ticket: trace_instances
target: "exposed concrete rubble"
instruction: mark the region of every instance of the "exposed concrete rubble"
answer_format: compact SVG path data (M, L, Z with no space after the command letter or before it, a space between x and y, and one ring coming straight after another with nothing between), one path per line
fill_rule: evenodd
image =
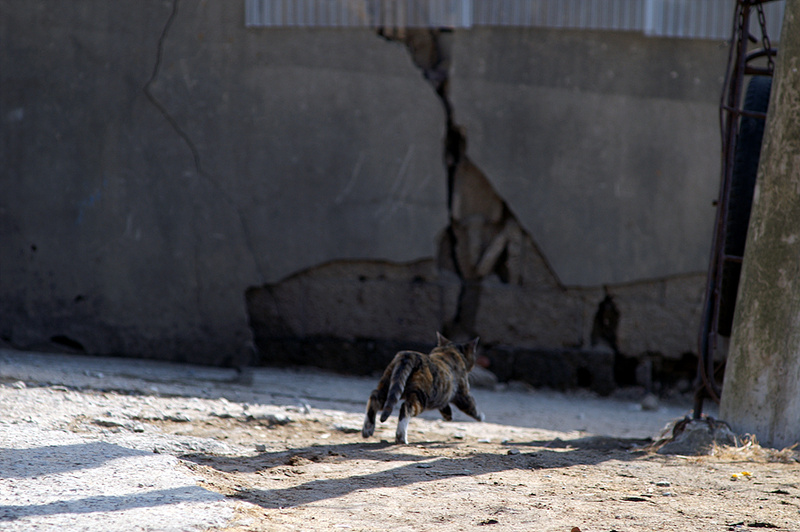
M700 419L692 419L686 418L675 423L669 436L657 442L653 446L659 454L669 454L693 456L710 454L715 446L736 446L741 443L727 423L708 417Z

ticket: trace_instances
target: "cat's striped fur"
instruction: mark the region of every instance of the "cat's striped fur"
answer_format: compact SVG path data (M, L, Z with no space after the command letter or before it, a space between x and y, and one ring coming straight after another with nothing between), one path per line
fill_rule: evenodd
M398 401L404 400L400 407L395 442L407 443L407 429L410 418L428 410L438 409L446 420L452 420L451 403L464 412L479 421L483 421L483 415L477 411L475 401L470 392L467 375L475 363L478 338L464 344L455 344L437 332L437 346L428 354L412 351L399 351L384 372L375 390L371 393L362 430L363 437L368 438L374 433L376 413L380 410L382 423L388 418Z

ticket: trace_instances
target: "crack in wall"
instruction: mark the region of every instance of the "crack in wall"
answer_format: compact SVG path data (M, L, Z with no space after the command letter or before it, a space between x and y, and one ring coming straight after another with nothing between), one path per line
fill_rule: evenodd
M445 29L401 28L379 28L378 35L388 40L401 43L407 48L412 60L435 91L444 108L446 120L446 129L444 145L444 161L447 171L447 187L448 225L440 242L437 260L440 268L454 272L462 282L455 315L444 325L445 333L455 337L461 335L471 337L477 334L476 324L483 280L494 275L504 284L523 285L522 248L527 244L535 249L552 279L552 283L557 289L564 290L552 269L503 199L498 195L486 176L468 157L466 131L455 121L455 114L449 95L450 47L451 31Z
M156 98L151 89L159 74L163 60L164 44L168 34L178 14L179 6L179 0L173 0L169 16L162 30L157 43L156 59L151 76L145 84L143 90L146 97L183 141L191 152L196 170L198 174L202 174L199 152L193 141L188 134L179 124L164 105Z
M253 262L260 283L264 282L266 277L254 247L252 238L243 214L234 198L203 169L199 149L186 130L182 128L178 121L155 95L151 90L159 75L163 62L165 43L169 33L179 13L179 0L173 0L169 15L158 38L155 62L151 76L142 88L147 99L158 111L187 147L192 155L195 172L215 189L233 208L242 232L244 244ZM195 270L199 262L195 256ZM196 271L197 279L201 279L200 273Z

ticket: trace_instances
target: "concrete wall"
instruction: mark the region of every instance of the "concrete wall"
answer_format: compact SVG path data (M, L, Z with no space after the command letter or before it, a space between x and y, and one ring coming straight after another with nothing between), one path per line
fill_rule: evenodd
M244 28L242 3L213 0L79 2L0 0L0 249L0 340L24 348L64 345L93 353L133 355L219 364L252 362L247 345L254 337L262 350L260 361L336 363L320 359L349 343L366 342L359 364L379 366L391 353L380 342L430 344L437 329L458 336L481 334L483 345L541 349L582 349L605 341L629 356L655 351L674 358L694 348L718 177L717 101L726 50L717 42L653 39L631 33L486 28L451 32ZM598 307L608 293L618 317L604 328Z
M725 53L715 42L646 38L631 33L475 29L455 34L451 94L457 122L468 136L468 155L482 170L542 250L561 282L571 287L631 282L697 272L706 267L711 199L716 196L718 162L718 101Z

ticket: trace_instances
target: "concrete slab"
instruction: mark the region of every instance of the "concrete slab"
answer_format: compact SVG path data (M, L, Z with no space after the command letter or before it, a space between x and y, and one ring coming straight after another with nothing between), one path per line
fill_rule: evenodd
M5 421L0 424L0 529L8 531L50 530L96 530L125 532L136 530L185 531L224 526L233 515L233 508L222 495L203 489L174 456L133 449L61 431L45 430L27 423L9 424Z

